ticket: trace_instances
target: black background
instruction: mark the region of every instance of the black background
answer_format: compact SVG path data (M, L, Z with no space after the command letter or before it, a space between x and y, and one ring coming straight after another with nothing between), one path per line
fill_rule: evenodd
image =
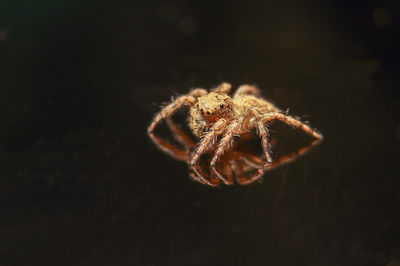
M0 207L0 265L391 265L400 265L400 214L399 143L400 139L399 104L399 1L294 1L174 1L21 1L3 0L0 5ZM192 182L188 177L187 166L170 158L155 147L146 135L146 129L161 103L169 101L172 95L184 94L192 87L211 87L228 80L235 86L245 83L257 84L266 98L293 114L303 116L326 137L323 143L295 162L265 174L263 182L245 186L211 188Z

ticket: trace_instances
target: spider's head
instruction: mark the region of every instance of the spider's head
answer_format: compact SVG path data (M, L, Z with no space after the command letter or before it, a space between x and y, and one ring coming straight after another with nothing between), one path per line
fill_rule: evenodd
M233 117L233 102L229 95L212 92L198 98L195 107L194 107L207 122L215 123L217 121L221 118L230 119Z

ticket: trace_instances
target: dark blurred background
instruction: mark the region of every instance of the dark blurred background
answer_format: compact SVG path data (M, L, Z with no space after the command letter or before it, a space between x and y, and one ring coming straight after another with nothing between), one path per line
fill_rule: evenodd
M0 239L0 265L337 265L400 265L400 165L399 76L400 44L399 37L400 2L396 0L376 1L317 0L297 1L293 0L244 2L238 1L97 1L3 0L0 4ZM189 180L187 166L170 158L155 147L146 135L146 128L160 105L174 95L183 94L193 87L211 87L228 80L235 86L245 83L258 84L264 96L282 108L302 117L324 134L325 141L302 158L266 174L262 183L245 186L210 188Z

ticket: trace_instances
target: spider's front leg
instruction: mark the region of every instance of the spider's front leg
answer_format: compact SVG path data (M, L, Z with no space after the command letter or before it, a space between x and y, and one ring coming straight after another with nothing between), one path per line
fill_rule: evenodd
M216 186L220 182L214 180L208 175L203 172L200 168L200 156L206 152L211 149L216 139L225 129L227 125L227 121L222 118L217 121L206 134L202 139L191 161L191 165L193 170L201 181L211 186Z
M157 147L171 156L176 159L186 161L188 160L187 156L187 152L179 149L169 143L154 135L154 130L159 123L164 119L168 118L174 114L177 110L186 105L188 106L192 106L196 103L196 98L207 93L207 91L203 89L194 89L187 95L181 96L162 109L154 118L152 122L148 128L148 134ZM174 132L174 125L169 120L168 125ZM177 136L182 139L182 136Z
M234 120L227 128L226 133L223 138L222 138L216 151L211 161L210 165L213 172L217 177L227 185L231 185L232 181L228 178L224 177L222 173L216 168L216 164L220 157L225 153L232 147L233 137L240 132L240 124L236 121Z

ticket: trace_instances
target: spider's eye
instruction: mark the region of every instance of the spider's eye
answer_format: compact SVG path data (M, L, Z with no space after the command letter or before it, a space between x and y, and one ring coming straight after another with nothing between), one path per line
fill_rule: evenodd
M199 104L196 104L196 108L198 109L199 108Z
M206 115L210 115L211 114L210 111L205 112L208 114Z
M223 103L222 105L221 103L220 108L223 109L224 107Z
M203 116L204 114L204 110L202 108L200 111Z

